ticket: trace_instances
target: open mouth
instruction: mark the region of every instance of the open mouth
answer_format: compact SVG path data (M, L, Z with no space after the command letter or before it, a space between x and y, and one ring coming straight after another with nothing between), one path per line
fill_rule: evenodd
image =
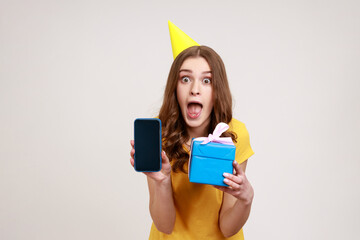
M187 111L188 117L192 118L190 119L195 119L199 117L201 113L203 106L201 103L197 102L189 102L187 106Z

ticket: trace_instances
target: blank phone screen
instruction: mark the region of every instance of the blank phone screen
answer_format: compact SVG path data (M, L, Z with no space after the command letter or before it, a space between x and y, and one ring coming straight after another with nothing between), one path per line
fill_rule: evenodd
M136 171L146 172L158 171L161 169L161 121L158 119L149 118L151 119L136 119L134 123L135 157L135 164L134 166Z

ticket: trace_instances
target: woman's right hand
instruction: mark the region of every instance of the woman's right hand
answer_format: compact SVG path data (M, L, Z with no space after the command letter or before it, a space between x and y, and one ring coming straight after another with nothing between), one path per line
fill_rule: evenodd
M164 151L163 150L162 154L162 167L160 171L156 172L142 172L147 176L147 180L149 189L149 202L150 214L153 221L157 229L162 232L168 234L172 232L174 227L176 216L171 180L171 166L169 160ZM134 140L131 140L130 143L132 148L130 154L131 155L130 162L134 168L134 156L135 152L134 145Z
M171 170L171 166L169 160L164 151L163 150L161 155L162 157L162 167L160 171L156 172L143 172L145 175L154 180L158 182L161 182L167 179L170 179ZM131 165L134 167L134 156L135 152L134 145L134 140L131 140L130 143L132 148L130 152L131 157L130 160Z

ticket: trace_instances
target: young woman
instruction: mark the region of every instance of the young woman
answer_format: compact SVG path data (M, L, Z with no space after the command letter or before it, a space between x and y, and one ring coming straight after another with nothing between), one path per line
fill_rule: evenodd
M218 54L210 48L205 46L195 46L182 51L176 58L171 67L166 86L163 103L158 116L162 122L163 151L161 171L143 173L147 176L150 198L150 213L153 221L149 239L243 239L242 228L247 220L250 212L254 191L245 174L247 159L253 154L249 140L249 136L244 124L232 117L232 100L224 65ZM229 187L214 186L189 182L187 175L190 143L192 138L208 136L219 122L225 122L230 126L229 130L221 135L224 137L231 137L236 147L236 157L233 163L234 169L234 174L224 174L225 182ZM134 142L131 140L131 164L134 165Z

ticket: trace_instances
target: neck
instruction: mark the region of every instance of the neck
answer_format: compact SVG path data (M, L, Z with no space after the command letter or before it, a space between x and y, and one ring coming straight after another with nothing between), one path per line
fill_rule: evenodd
M205 121L201 126L195 127L187 127L187 132L189 136L189 140L187 142L188 145L190 145L192 138L203 137L207 137L208 135L208 130L210 122L211 121Z

